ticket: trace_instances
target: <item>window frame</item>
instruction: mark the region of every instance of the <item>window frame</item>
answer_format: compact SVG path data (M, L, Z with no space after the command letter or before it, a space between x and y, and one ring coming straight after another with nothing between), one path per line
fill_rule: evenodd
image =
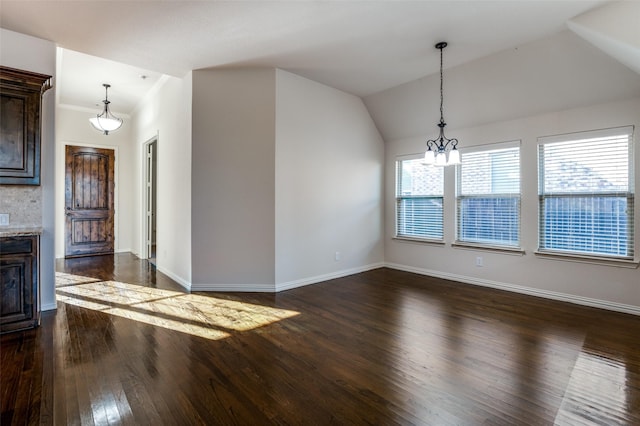
M444 230L445 226L444 219L444 191L445 187L444 182L444 167L437 167L433 165L424 165L424 167L430 167L442 170L442 195L436 195L404 196L400 194L402 178L402 165L403 161L420 160L424 158L424 154L411 154L407 155L397 156L395 162L395 181L394 232L394 239L401 240L425 243L444 244ZM440 216L440 221L442 225L441 230L441 234L439 238L427 237L414 234L408 234L400 233L400 226L401 204L404 200L417 200L415 199L436 200L440 200L441 207Z
M581 262L604 264L621 264L638 265L638 252L635 242L636 238L635 223L636 219L635 210L634 129L634 125L602 129L575 132L558 135L539 137L537 141L538 198L538 247L535 253L544 257L559 257ZM624 134L628 135L627 160L627 191L614 190L607 192L552 191L544 193L545 177L543 162L543 146L556 143L571 142L576 142L588 139L606 138ZM627 209L627 221L626 226L627 250L630 254L624 255L561 249L545 247L544 242L548 231L545 225L545 200L556 198L573 199L584 198L588 199L625 198Z
M508 252L514 252L523 253L522 242L522 140L516 140L486 144L461 149L462 164L456 167L455 200L455 240L452 246L461 247L469 247L494 250ZM464 200L485 198L504 199L511 199L516 198L513 194L517 194L517 241L515 244L501 244L498 240L485 241L467 240L461 238L462 227L461 223L462 217L461 204ZM492 193L468 195L461 195L462 187L462 170L465 165L464 156L471 153L497 151L509 149L518 148L518 163L519 187L517 192ZM490 176L490 183L493 184L493 178Z

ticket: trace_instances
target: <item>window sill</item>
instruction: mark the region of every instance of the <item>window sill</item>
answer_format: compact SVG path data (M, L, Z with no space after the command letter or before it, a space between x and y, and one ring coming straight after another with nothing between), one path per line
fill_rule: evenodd
M473 250L480 250L489 251L507 254L512 255L519 255L521 256L525 254L525 252L522 248L518 247L495 246L489 245L485 245L463 242L455 242L450 245L454 248Z
M637 269L640 264L640 261L623 259L618 258L590 256L570 253L539 251L534 251L536 256L543 258L560 261L567 261L599 265L608 266L613 266L633 269Z
M433 245L444 246L445 243L444 240L426 239L407 237L400 236L396 236L391 238L394 240L405 242L423 244Z

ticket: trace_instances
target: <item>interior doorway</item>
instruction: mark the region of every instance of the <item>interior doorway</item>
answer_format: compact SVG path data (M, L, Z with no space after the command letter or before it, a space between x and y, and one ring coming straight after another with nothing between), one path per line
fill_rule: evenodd
M156 264L157 244L157 195L158 191L157 184L157 144L158 140L157 137L145 143L144 148L145 191L145 223L144 230L145 256L151 263Z

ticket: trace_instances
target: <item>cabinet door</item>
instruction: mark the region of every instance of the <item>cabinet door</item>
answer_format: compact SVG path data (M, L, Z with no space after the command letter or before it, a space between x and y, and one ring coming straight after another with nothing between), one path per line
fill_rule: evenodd
M0 66L0 184L40 185L40 135L41 131L40 120L41 95L49 86L49 76L9 68Z
M0 261L0 280L1 288L0 309L0 323L3 324L21 321L29 320L33 318L33 294L31 286L32 278L32 256L12 257L4 257Z
M16 330L34 327L38 325L37 304L37 240L35 237L0 239L0 332Z
M0 175L3 179L3 183L17 183L39 184L40 152L39 136L35 130L38 123L39 93L21 93L4 89L0 96Z

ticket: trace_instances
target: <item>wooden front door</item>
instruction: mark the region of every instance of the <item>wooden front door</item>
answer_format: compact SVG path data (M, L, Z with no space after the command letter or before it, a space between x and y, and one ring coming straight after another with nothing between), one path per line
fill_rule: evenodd
M66 165L65 182L65 212L66 216L65 237L65 257L72 257L114 253L114 169L115 155L114 150L74 146L66 146L65 161Z

